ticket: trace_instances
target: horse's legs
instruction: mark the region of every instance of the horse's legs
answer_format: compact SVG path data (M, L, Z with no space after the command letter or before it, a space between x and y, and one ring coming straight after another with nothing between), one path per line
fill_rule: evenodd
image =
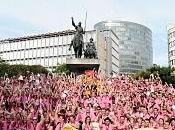
M80 49L79 52L79 58L81 58L82 54L82 49Z
M78 58L81 58L82 54L82 47L83 46L79 47L77 51L78 55Z
M78 58L78 52L77 48L74 48L75 56L75 58Z
M79 49L77 53L79 59L80 57L81 59L81 54Z
M95 59L95 53L93 53L92 57Z
M85 51L84 54L84 58L87 58L87 51Z

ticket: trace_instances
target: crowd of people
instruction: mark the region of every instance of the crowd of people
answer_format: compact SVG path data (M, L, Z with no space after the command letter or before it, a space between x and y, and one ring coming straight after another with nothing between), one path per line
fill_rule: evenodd
M77 76L73 74L69 75L59 75L55 76L51 75L42 75L38 74L38 75L21 76L12 78L4 77L0 79L0 130L76 130L131 130L141 128L152 128L160 130L175 130L175 90L171 84L162 84L161 79L146 79L148 80L140 79L136 80L129 76L123 75L105 76L101 74L87 75L81 75Z

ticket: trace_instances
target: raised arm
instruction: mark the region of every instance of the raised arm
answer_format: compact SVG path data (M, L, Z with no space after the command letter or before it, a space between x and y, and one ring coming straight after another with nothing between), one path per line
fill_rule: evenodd
M71 17L72 21L72 25L76 28L76 25L75 25L73 17Z

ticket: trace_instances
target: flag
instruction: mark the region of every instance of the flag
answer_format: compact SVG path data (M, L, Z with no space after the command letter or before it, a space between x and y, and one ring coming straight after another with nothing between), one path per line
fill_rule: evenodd
M94 70L85 70L85 73L87 76L91 76L95 74Z

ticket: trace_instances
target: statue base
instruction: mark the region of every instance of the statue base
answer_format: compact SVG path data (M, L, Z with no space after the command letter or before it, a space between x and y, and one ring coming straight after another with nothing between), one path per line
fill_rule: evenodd
M78 74L82 74L86 71L84 70L92 70L96 69L94 70L98 71L100 64L99 65L99 60L97 59L89 59L73 58L66 58L66 63L70 69L71 72Z

